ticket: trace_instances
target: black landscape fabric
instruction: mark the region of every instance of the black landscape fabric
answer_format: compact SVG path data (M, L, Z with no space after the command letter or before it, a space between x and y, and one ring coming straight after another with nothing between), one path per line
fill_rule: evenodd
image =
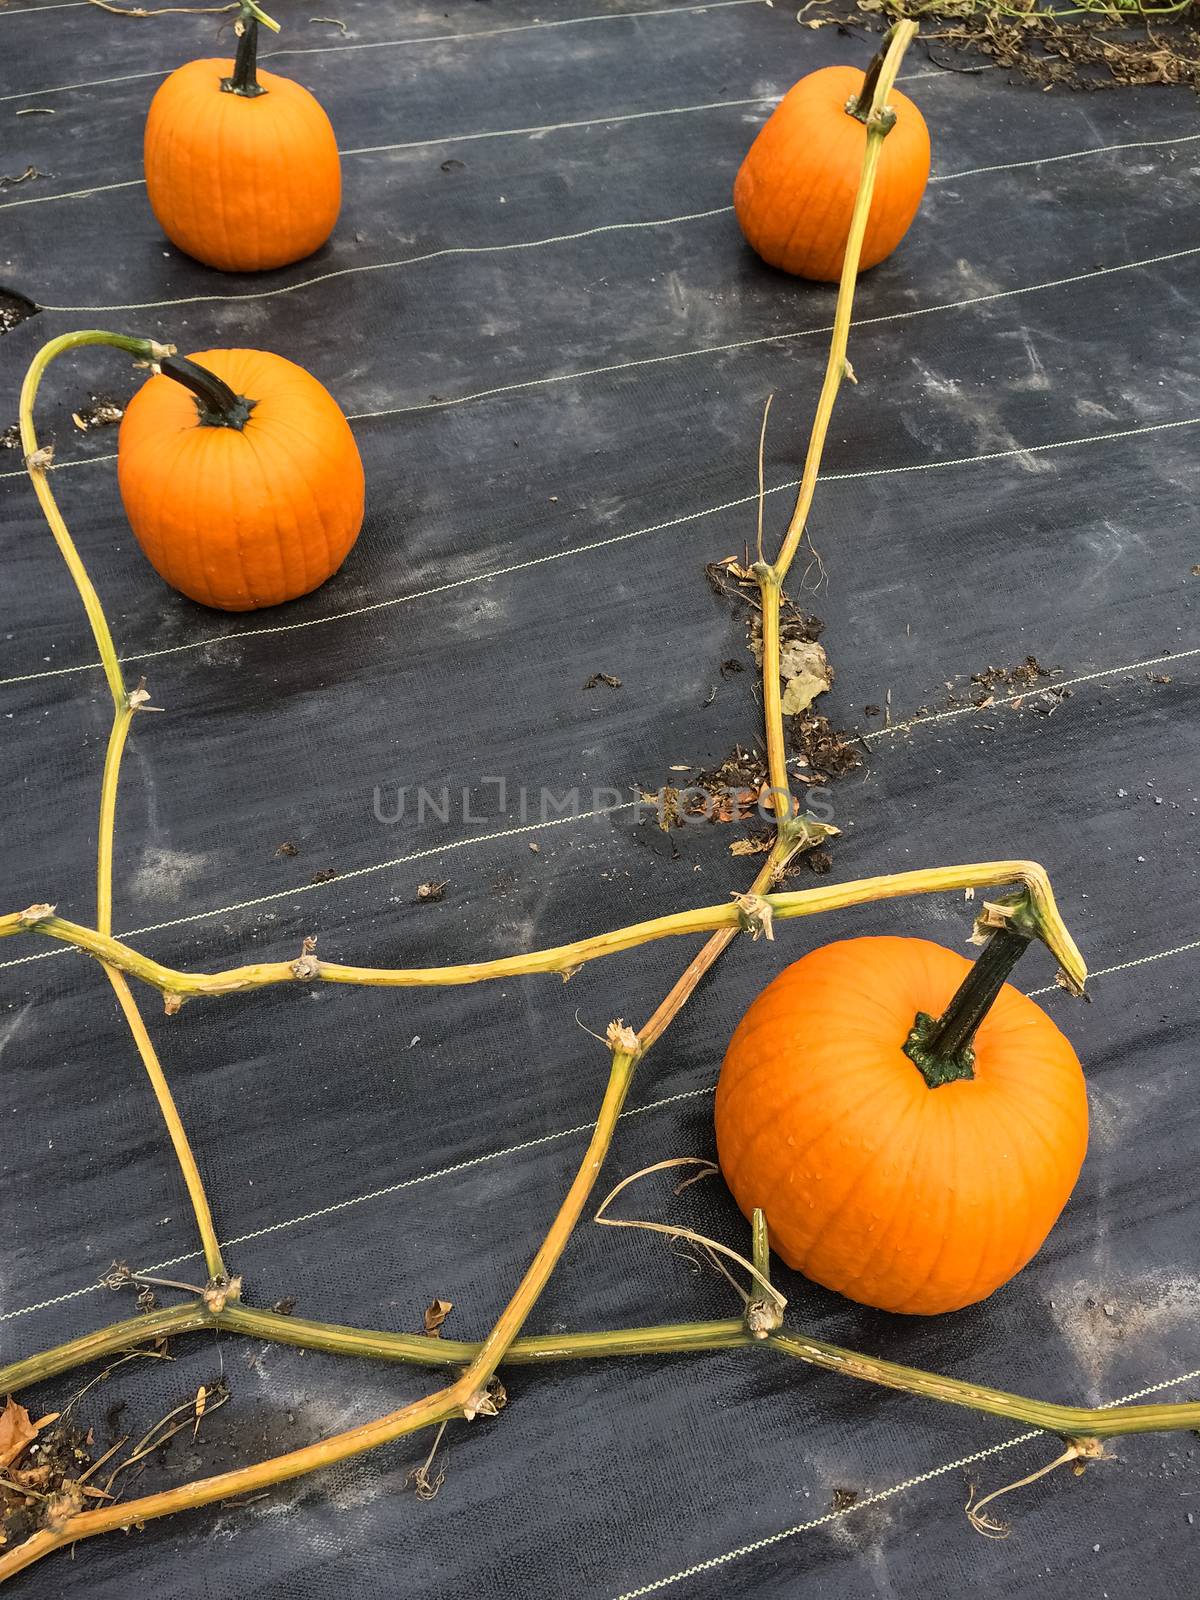
M116 495L114 427L79 432L71 413L137 384L122 356L94 351L55 365L38 412L61 466L53 480L128 663L166 713L137 723L121 780L115 926L160 961L197 970L294 957L309 934L327 959L391 965L485 959L724 899L753 875L728 825L663 829L630 802L762 742L745 603L714 593L703 568L753 541L757 427L769 392L766 526L779 537L823 370L834 292L766 269L745 246L729 206L735 169L775 100L807 69L870 57L873 39L797 26L793 5L545 0L338 1L332 23L288 2L260 57L321 97L344 152L345 207L332 241L312 259L260 278L216 275L166 244L140 183L144 111L161 76L193 56L231 53L229 17L169 14L134 21L79 2L0 11L3 285L46 308L2 338L5 427L32 352L52 335L92 325L205 347L261 345L310 368L349 414L368 475L368 519L345 569L305 601L241 618L200 609L164 587L138 553ZM983 1306L928 1321L869 1312L780 1269L792 1325L866 1351L1019 1392L1080 1403L1200 1394L1196 1056L1199 346L1196 98L1184 89L1048 94L971 58L942 71L917 45L901 80L932 126L934 175L910 237L860 284L850 354L859 380L839 400L797 589L837 672L821 707L863 758L831 786L833 879L1005 856L1043 861L1095 976L1090 1007L1053 990L1050 958L1034 950L1016 977L1071 1035L1088 1072L1092 1144L1078 1188L1041 1254ZM1063 1471L1001 1503L1013 1536L989 1542L962 1516L969 1483L993 1489L1049 1461L1057 1440L752 1351L505 1370L507 1410L446 1431L433 1500L405 1488L430 1441L419 1435L264 1496L89 1542L14 1579L18 1596L330 1597L896 1597L1184 1592L1195 1572L1200 1482L1191 1434L1131 1439L1081 1479ZM577 1163L606 1078L608 1021L643 1022L693 951L673 940L557 976L427 992L294 987L193 1003L171 1021L143 998L246 1296L330 1321L414 1331L431 1299L453 1301L446 1334L481 1337L527 1264ZM14 938L0 960L2 1348L9 1360L135 1311L96 1283L114 1258L192 1282L203 1273L185 1195L136 1054L100 969L85 957ZM43 901L91 922L96 799L110 705L84 616L13 447L1 463L0 703L5 789L1 910ZM424 1373L206 1334L174 1341L174 1362L130 1362L78 1403L100 1449L225 1375L232 1401L176 1440L130 1492L182 1482L346 1429L429 1391ZM815 943L858 933L912 932L964 949L972 912L959 895L848 910L735 945L641 1068L600 1188L663 1158L713 1154L712 1087L732 1027L766 979ZM583 1223L529 1326L539 1333L738 1314L729 1285L658 1237ZM673 1195L654 1178L621 1203L746 1248L747 1229L718 1179ZM61 1405L94 1367L23 1396L34 1415Z

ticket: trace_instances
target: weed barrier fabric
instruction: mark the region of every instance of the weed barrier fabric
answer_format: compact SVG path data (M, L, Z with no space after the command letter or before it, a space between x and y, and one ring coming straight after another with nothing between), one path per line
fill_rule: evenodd
M160 75L193 56L229 53L210 15L126 20L82 4L0 12L6 171L40 173L0 195L5 285L47 308L1 340L9 416L24 367L43 340L78 326L280 351L317 374L351 417L368 476L368 521L344 571L308 600L245 618L203 611L163 587L138 554L116 496L113 428L78 433L71 412L133 387L122 358L89 352L54 367L38 415L63 467L53 480L128 664L166 714L137 722L121 780L115 926L162 962L198 969L293 957L309 934L327 959L390 965L490 958L727 897L752 875L719 825L663 831L628 802L762 740L744 610L712 593L702 568L753 539L754 445L768 392L767 527L779 537L821 378L834 292L772 273L745 248L728 205L736 165L775 100L801 73L872 48L753 2L376 5L343 0L339 28L288 5L261 61L306 83L328 108L344 154L345 206L334 239L312 259L262 278L215 275L160 237L139 182L143 113ZM901 80L932 126L935 175L910 238L860 284L850 353L859 381L839 399L809 532L823 559L796 597L820 617L837 680L820 709L862 739L863 765L831 787L837 878L1020 854L1043 861L1095 976L1090 1007L1058 994L1041 951L1017 971L1074 1040L1089 1076L1092 1146L1077 1190L1042 1253L984 1306L929 1321L873 1314L779 1269L794 1326L895 1360L1077 1404L1200 1393L1196 1236L1197 709L1198 159L1194 98L1183 90L1048 95L993 70L939 71L917 45ZM961 1515L970 1480L992 1489L1050 1460L1057 1441L749 1351L506 1370L507 1410L446 1431L435 1499L405 1489L430 1440L419 1435L273 1493L94 1541L14 1579L12 1595L371 1596L909 1596L1182 1588L1194 1568L1197 1447L1190 1434L1121 1440L1116 1463L1051 1477L1001 1504L1014 1536L982 1540ZM482 1337L526 1265L577 1163L607 1070L593 1032L648 1015L692 952L671 940L556 977L431 992L293 988L192 1004L170 1021L142 996L237 1272L255 1305L294 1297L299 1315L411 1331L433 1298L453 1301L447 1334ZM187 1204L138 1061L99 969L78 955L13 939L0 961L0 1045L8 1120L0 1164L0 1335L7 1360L132 1313L132 1301L94 1287L113 1257L195 1282L203 1274ZM95 806L110 708L83 615L13 449L2 465L4 911L42 900L91 921ZM233 1398L144 1472L135 1494L248 1462L354 1425L429 1390L422 1372L206 1335L175 1340L173 1363L130 1362L78 1403L100 1449L224 1375ZM767 978L818 941L902 931L963 948L971 908L951 897L878 905L781 927L774 944L737 942L641 1068L603 1182L667 1157L712 1154L711 1090L730 1029ZM532 1333L737 1314L727 1286L655 1236L583 1224L529 1324ZM749 1233L718 1181L672 1195L649 1179L623 1214L663 1216L745 1249ZM1032 657L1061 673L1025 689L970 681ZM34 1415L59 1406L95 1369L24 1395Z

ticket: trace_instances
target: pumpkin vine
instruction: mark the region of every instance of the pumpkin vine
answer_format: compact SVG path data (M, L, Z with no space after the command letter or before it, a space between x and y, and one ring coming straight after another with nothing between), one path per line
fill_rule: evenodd
M181 1303L114 1323L0 1368L0 1392L11 1392L156 1338L214 1329L340 1354L444 1368L450 1381L408 1406L285 1454L154 1494L87 1509L77 1484L44 1507L41 1526L23 1544L0 1553L0 1582L78 1540L273 1486L424 1428L495 1411L491 1380L502 1361L535 1365L566 1360L741 1348L765 1350L856 1379L1018 1421L1077 1442L1120 1434L1200 1427L1200 1403L1093 1408L1058 1405L899 1365L792 1332L761 1316L761 1293L750 1296L740 1318L544 1336L526 1336L522 1330L590 1198L639 1063L739 931L773 938L775 921L902 895L1021 882L1021 898L984 907L983 926L1039 937L1055 955L1066 987L1081 994L1087 970L1056 907L1048 877L1037 863L1011 860L882 876L790 894L775 891L783 867L820 824L800 814L788 780L780 713L779 599L811 505L834 399L845 372L852 302L880 147L892 124L884 110L902 57L917 29L905 20L890 33L870 97L857 195L842 264L834 333L796 505L777 558L755 568L763 606L763 684L770 779L776 813L776 837L752 885L728 904L665 916L555 949L442 968L356 968L324 962L307 947L292 963L267 963L210 974L190 974L164 967L112 936L112 846L121 760L133 718L152 709L146 688L127 689L105 613L53 496L48 476L53 451L38 445L32 412L41 378L55 356L88 345L110 345L178 380L183 371L170 345L92 330L52 339L36 356L21 388L21 439L34 490L88 615L114 707L101 784L95 927L59 918L49 903L0 917L0 937L29 933L63 941L95 957L113 988L151 1084L190 1198L208 1275ZM490 1332L477 1343L334 1325L244 1305L239 1278L227 1272L201 1177L158 1055L128 982L130 977L161 992L168 1014L192 996L239 993L281 981L390 986L456 984L537 972L568 972L581 963L655 939L703 932L711 935L639 1030L617 1019L608 1027L609 1078L585 1155L535 1256ZM754 1273L760 1290L769 1284L768 1238L761 1210L752 1219ZM1006 942L1002 930L977 966L976 988L989 989ZM957 1039L977 1006L975 991L953 1031Z

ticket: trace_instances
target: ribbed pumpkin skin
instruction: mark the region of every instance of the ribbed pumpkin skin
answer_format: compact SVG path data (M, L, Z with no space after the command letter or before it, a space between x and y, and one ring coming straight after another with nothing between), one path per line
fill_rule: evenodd
M1006 984L975 1036L975 1076L931 1089L901 1048L919 1010L938 1017L971 965L960 955L924 940L880 936L843 941L817 949L783 971L752 1004L733 1035L722 1069L714 1108L720 1167L743 1213L764 1209L773 1245L792 1268L855 1300L886 1311L929 1314L954 1310L983 1299L1015 1274L1042 1245L1075 1184L1087 1144L1087 1099L1081 1067L1068 1041L1034 1002Z
M764 261L787 272L817 281L836 281L840 275L865 148L866 126L844 110L847 100L862 89L865 74L852 67L828 67L808 75L788 92L760 131L739 170L734 187L735 212L747 240ZM896 89L887 96L898 121L883 141L861 257L862 271L878 264L896 248L916 215L930 170L930 142L926 124L917 106Z
M316 379L294 363L268 352L235 349L200 352L192 358L256 404L243 430L202 425L193 394L164 375L152 376L131 400L121 424L118 443L118 479L126 514L143 551L164 581L199 603L234 612L287 602L316 588L338 569L357 538L364 512L364 474L354 437L335 401Z
M333 231L341 204L340 164L333 129L323 108L305 88L286 78L260 70L256 78L267 93L251 98L221 90L220 82L234 71L232 60L204 59L185 64L166 79L152 100L145 128L144 161L147 190L154 214L166 235L181 249L202 262L225 271L260 271L298 261L321 246Z

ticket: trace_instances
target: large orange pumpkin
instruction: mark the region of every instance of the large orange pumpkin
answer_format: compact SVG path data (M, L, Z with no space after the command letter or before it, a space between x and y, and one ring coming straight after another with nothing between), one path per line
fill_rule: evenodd
M716 1134L723 1175L748 1219L757 1206L765 1212L771 1240L786 1262L813 1280L874 1308L937 1314L982 1300L1019 1270L1041 1246L1073 1188L1087 1147L1087 1091L1073 1047L1036 1003L1002 981L1014 957L995 941L973 966L959 954L918 938L854 938L815 950L783 971L750 1006L728 1045L716 1096Z
M755 139L737 175L734 188L735 212L748 243L771 265L811 280L836 281L840 275L864 154L866 127L855 111L861 95L868 109L871 96L866 76L856 68L836 66L819 70L802 79L787 93ZM862 270L875 266L897 247L916 214L930 171L930 141L925 121L914 103L895 89L888 97L897 121L881 144L877 174L861 256Z
M268 72L256 73L257 16L245 12L236 61L209 59L192 61L171 74L153 97L145 127L144 162L147 191L156 219L172 242L198 260L225 271L260 271L303 259L321 246L333 230L341 204L340 164L333 128L318 101L298 83Z
M130 524L147 558L166 582L201 604L237 611L277 604L313 590L338 569L359 534L364 510L364 473L352 432L332 396L305 370L276 354L236 349L205 351L192 358L169 357L129 402L118 438L118 484Z

